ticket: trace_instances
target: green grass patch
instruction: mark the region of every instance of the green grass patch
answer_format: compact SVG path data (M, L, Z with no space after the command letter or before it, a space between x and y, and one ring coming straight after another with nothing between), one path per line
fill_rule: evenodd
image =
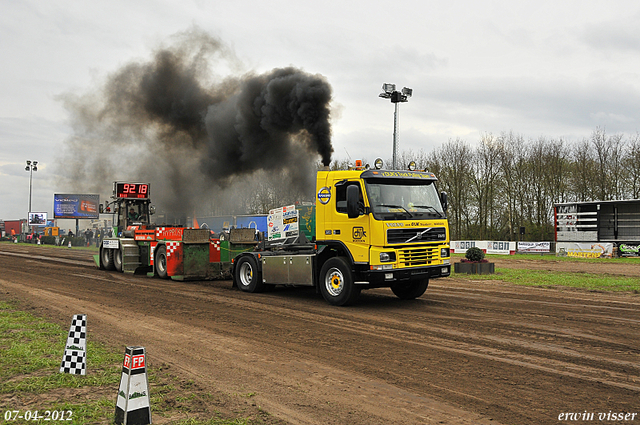
M94 388L118 388L121 371L119 367L122 357L109 352L103 346L87 341L87 369L91 371L85 376L58 373L64 351L68 330L22 311L18 310L15 305L5 302L0 302L0 399L7 410L33 411L37 410L41 416L46 411L73 411L72 420L64 423L80 424L104 422L113 416L115 407L115 392L108 397L99 395L105 391L94 391ZM84 395L81 402L73 402L80 394ZM72 401L61 402L57 399L62 396ZM3 420L6 409L0 412Z
M16 244L10 241L0 241L0 244L9 244L17 246L32 247L41 247L61 249L68 249L87 251L99 251L99 247L95 247L95 241L90 247L84 246L72 246L72 248L68 248L67 244L59 246L52 244L43 244L39 245L31 243L19 242ZM62 241L62 236L61 239Z
M496 273L492 275L469 275L465 274L464 276L474 280L497 280L512 283L517 285L558 287L559 286L578 288L589 290L620 292L630 291L628 292L640 293L640 279L620 276L615 276L596 274L567 272L545 271L540 270L496 268Z
M564 257L556 256L554 253L541 255L532 253L533 254L520 254L510 255L488 254L484 257L489 260L495 259L514 260L538 261L561 262L590 263L623 264L627 264L640 265L640 257L590 258ZM456 253L452 254L452 258L464 258L465 254Z
M5 414L16 416L35 411L41 416L47 411L65 412L65 418L69 417L68 411L72 412L70 421L64 420L65 424L113 424L116 398L121 376L124 347L121 352L115 352L87 338L87 376L81 376L59 373L60 365L65 347L68 330L20 310L17 303L0 301L0 422L5 422ZM229 399L222 399L205 391L190 380L183 380L171 374L168 366L147 367L152 417L160 416L169 420L165 423L183 425L244 425L280 423L258 408L244 410L245 402L239 404L246 413L248 418L231 418L215 410L215 405L228 403ZM5 423L58 423L50 417L50 421L15 419Z

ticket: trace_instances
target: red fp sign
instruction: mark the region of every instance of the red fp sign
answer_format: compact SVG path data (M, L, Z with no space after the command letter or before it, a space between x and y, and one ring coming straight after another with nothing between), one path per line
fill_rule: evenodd
M145 367L145 358L144 354L140 355L130 356L132 355L125 354L124 362L123 366L126 368L133 370L143 368Z

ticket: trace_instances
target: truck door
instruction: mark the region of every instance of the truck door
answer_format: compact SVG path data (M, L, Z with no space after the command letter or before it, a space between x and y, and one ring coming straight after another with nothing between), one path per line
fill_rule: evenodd
M369 226L369 217L365 212L365 208L368 204L363 196L364 192L360 181L353 181L343 180L335 183L335 201L333 214L332 227L333 235L332 239L342 241L349 250L355 263L369 263L369 247L370 243ZM360 215L356 218L349 218L347 214L347 187L353 185L357 186L359 190L359 205Z

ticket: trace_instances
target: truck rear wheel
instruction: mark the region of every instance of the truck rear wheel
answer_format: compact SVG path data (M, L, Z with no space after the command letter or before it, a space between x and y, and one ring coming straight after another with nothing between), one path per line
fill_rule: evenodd
M245 292L260 292L264 290L264 284L262 280L261 274L258 270L257 260L252 256L243 256L238 261L235 268L235 276L236 283L239 289Z
M110 271L115 269L114 265L113 254L113 250L111 249L105 248L101 248L100 253L101 259L101 263L104 269Z
M168 277L167 268L167 262L166 247L163 245L156 250L154 262L156 273L160 278L165 279Z
M417 298L424 294L427 288L429 283L429 278L421 280L408 283L397 283L392 285L391 288L392 292L399 298L405 300L409 300Z
M356 300L360 293L361 289L354 284L351 269L345 257L333 257L326 261L322 267L319 280L320 290L324 299L330 304L339 306L343 306L351 304Z
M123 249L121 245L119 249L113 249L109 250L112 251L113 263L116 271L121 272L123 271Z

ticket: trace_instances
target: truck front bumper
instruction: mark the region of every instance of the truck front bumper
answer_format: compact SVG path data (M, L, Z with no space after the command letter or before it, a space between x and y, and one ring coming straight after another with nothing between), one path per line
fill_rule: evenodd
M372 270L364 271L362 280L367 282L372 287L384 287L397 282L408 282L441 277L449 276L451 267L450 264L443 264L441 265L400 269L384 270L380 271L376 270Z

